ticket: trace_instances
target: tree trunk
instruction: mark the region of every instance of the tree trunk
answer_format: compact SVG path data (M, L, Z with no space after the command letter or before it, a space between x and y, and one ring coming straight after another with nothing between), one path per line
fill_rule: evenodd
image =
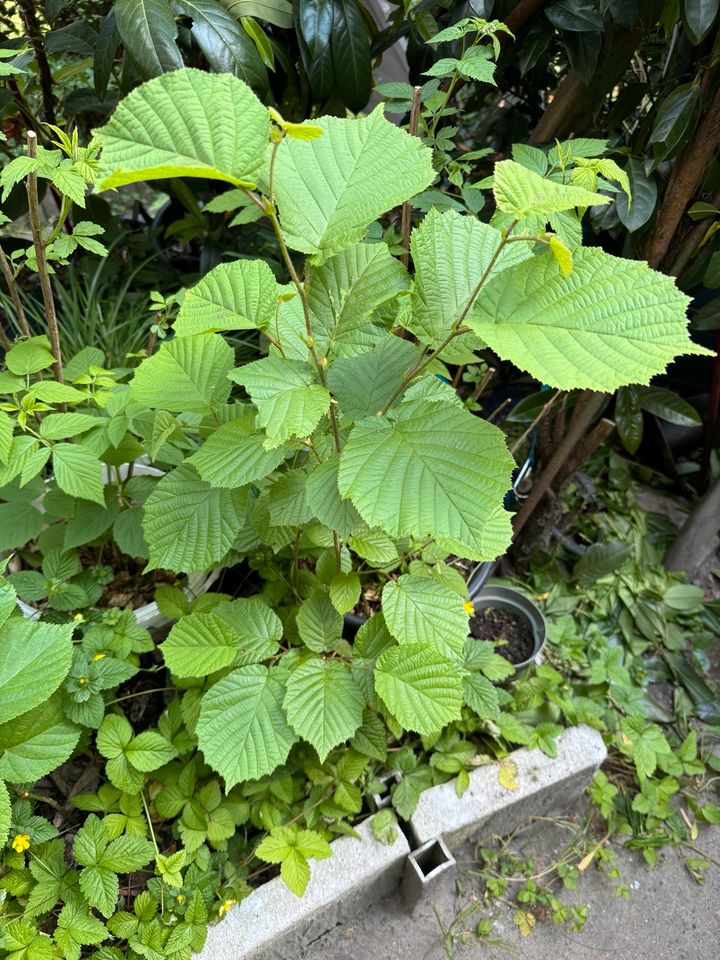
M718 476L703 496L694 507L665 556L664 565L669 571L685 571L689 578L694 573L713 549L717 534L720 529L720 476Z
M645 258L650 266L657 269L661 266L686 208L697 188L720 143L720 90L718 90L698 126L693 137L676 160L666 188L663 200L645 249Z

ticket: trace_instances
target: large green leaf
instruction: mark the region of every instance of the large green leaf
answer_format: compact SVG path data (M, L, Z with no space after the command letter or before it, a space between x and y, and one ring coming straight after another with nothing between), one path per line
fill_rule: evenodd
M428 186L435 177L431 162L432 152L419 141L385 120L380 106L368 116L352 120L327 117L313 122L324 130L323 136L310 140L286 138L278 149L276 169L276 195L285 239L292 248L312 255L313 262L319 264L361 239L369 223L388 210L400 204Z
M301 361L283 360L277 357L271 356L245 365L232 371L230 375L231 379L244 386L258 410L258 424L266 430L265 449L272 450L293 437L305 437L312 433L329 408L331 396L322 385L314 382L314 374L309 364Z
M173 325L174 333L179 337L222 330L249 329L260 329L266 327L274 313L279 289L273 273L263 260L237 260L231 263L218 265L186 293L176 320Z
M356 356L336 359L328 368L327 379L329 388L339 402L341 413L354 421L379 413L400 383L404 374L411 369L420 356L417 345L388 333L371 351Z
M609 203L612 198L572 185L567 185L546 179L512 160L505 160L495 164L493 189L497 208L519 220L537 216L546 216L552 213L583 207Z
M668 363L679 354L702 354L708 351L689 341L685 312L689 299L677 289L673 279L652 270L644 263L615 257L594 248L576 250L573 271L567 278L561 274L553 257L548 254L535 257L509 269L483 289L467 323L497 354L549 385L563 389L584 388L610 392L627 383L646 383L651 377L664 371Z
M393 536L413 535L419 538L431 535L455 552L472 559L492 559L504 552L510 540L510 515L503 509L503 499L509 487L513 461L507 450L501 431L460 408L418 399L396 407L396 420L377 416L362 421L355 426L342 453L339 477L340 492L351 499L369 526L379 526Z
M157 408L177 412L194 412L208 414L218 404L226 400L230 391L230 384L227 379L235 361L232 348L217 334L201 334L193 337L179 337L161 344L157 353L143 361L136 370L131 389L133 397L141 403Z
M235 664L241 666L265 660L275 655L283 634L283 625L278 616L258 597L245 597L222 603L215 608L214 613L232 626L236 633L236 643L237 653Z
M411 301L411 318L404 323L423 342L436 346L444 340L468 303L471 294L490 264L501 243L501 232L475 218L448 211L442 213L432 210L411 235L411 247L415 276ZM493 275L531 256L528 243L516 242L505 246L493 267Z
M235 670L214 684L202 698L197 729L198 741L208 763L225 778L227 791L241 781L256 780L271 773L286 760L291 747L297 738L288 725L282 707L284 688L271 669L255 664Z
M167 568L180 572L193 572L206 570L222 559L232 545L244 523L247 507L247 490L215 489L199 478L191 466L181 465L161 479L144 505L143 529L149 549L148 569Z
M127 52L145 78L158 76L166 72L175 70L183 66L182 56L176 42L177 26L168 0L116 0L113 8L118 32Z
M462 702L462 681L458 669L435 648L426 644L418 643L393 647L387 650L378 658L374 674L376 691L392 714L406 729L425 734L435 733L450 722L460 719Z
M292 4L287 0L218 0L238 20L243 17L252 17L263 20L279 27L287 29L293 26Z
M102 157L103 189L140 181L177 176L190 176L222 180L236 185L255 182L261 173L266 161L270 122L266 109L246 84L230 74L214 75L193 69L185 68L156 78L138 87L123 99L107 124L95 133L103 148Z
M334 455L312 469L307 480L307 496L310 507L317 519L328 527L336 531L341 538L345 539L364 526L362 518L351 501L341 497L338 486L339 457Z
M308 292L310 309L315 316L314 331L319 350L324 354L339 356L351 356L364 351L373 344L377 334L372 321L372 312L409 288L410 280L407 272L399 260L393 257L385 243L358 243L349 247L327 261L311 275Z
M213 70L219 74L233 74L260 91L264 91L267 86L267 73L254 42L235 17L216 0L172 0L173 9L178 13L192 19L191 34Z
M313 657L294 669L288 680L284 704L288 721L295 732L314 746L322 762L334 747L350 738L361 724L365 704L362 692L354 680L349 668L337 660Z
M0 504L0 550L10 550L23 547L36 537L45 526L45 516L30 503L21 501Z
M436 647L450 661L461 657L468 630L468 615L463 606L463 598L453 590L429 576L407 574L385 584L382 596L382 609L388 629L400 644L423 643Z
M73 654L72 636L74 624L61 625L17 619L11 619L2 628L2 642L0 646L0 724L5 722L35 707L52 695L66 676L70 668Z
M191 613L180 620L173 626L161 649L168 669L174 674L180 677L203 677L231 665L237 656L237 635L229 623L214 613Z
M102 476L102 467L98 457L79 444L57 443L52 447L53 465L56 481L61 490L70 495L95 502L104 507L105 503Z
M66 761L74 749L80 734L80 728L67 720L62 709L60 697L57 693L35 708L0 725L0 778L15 783L33 782L42 778Z
M265 447L265 432L255 428L255 413L251 418L241 417L220 426L188 460L195 467L202 479L214 486L231 489L240 487L267 477L291 453L291 448L282 445L267 451Z

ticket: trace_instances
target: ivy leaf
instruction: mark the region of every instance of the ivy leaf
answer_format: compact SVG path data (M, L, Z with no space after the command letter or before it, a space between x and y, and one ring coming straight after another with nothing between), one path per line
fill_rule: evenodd
M274 315L279 288L273 273L263 260L237 260L231 263L220 264L208 273L186 293L173 327L176 336L183 337L222 330L259 329L266 327Z
M225 779L227 791L241 781L256 780L270 774L285 761L296 736L288 725L282 707L284 689L275 672L255 663L233 671L213 685L203 696L196 730L200 747L207 761Z
M384 213L426 188L435 177L429 148L386 120L380 105L369 116L350 120L326 116L314 122L325 132L319 138L310 140L284 139L277 153L276 172L276 197L284 235L290 247L313 256L311 261L317 265L362 239L368 224ZM373 184L373 190L367 190L368 182Z
M349 496L368 525L380 527L394 537L413 536L419 539L432 535L451 550L471 559L493 559L505 550L510 540L510 515L503 509L503 499L510 486L510 473L513 463L500 430L461 409L423 400L401 404L396 411L396 418L374 417L361 421L355 426L341 455L339 487L342 496Z
M73 653L72 635L75 624L58 625L18 619L14 619L4 624L0 656L0 724L28 711L49 698L58 688L70 669Z
M462 702L462 682L460 674L454 664L429 644L415 643L389 648L378 658L374 674L376 691L390 711L405 728L424 734L436 733L449 723L459 719Z
M322 763L334 747L352 737L362 722L364 698L349 669L337 660L324 660L319 657L313 657L294 669L288 680L284 706L288 721L293 730L315 747Z
M182 69L158 77L134 89L123 99L107 124L94 132L102 147L102 189L160 178L188 176L222 180L237 186L255 182L265 162L269 139L270 119L265 107L245 83L228 73L212 74L193 69ZM193 135L188 137L188 119L192 115ZM158 117L162 117L162 124L158 126Z
M625 384L646 382L654 375L664 371L668 363L678 354L704 354L707 350L692 343L687 336L685 310L688 300L670 278L652 270L644 263L614 257L595 248L575 250L573 272L567 277L560 275L551 256L536 256L503 272L483 288L467 323L494 351L544 383L563 389L585 388L610 392Z
M313 382L314 376L309 364L300 361L284 360L271 356L250 363L232 371L229 378L245 387L258 410L258 424L266 430L265 450L271 450L280 446L292 437L306 437L312 433L323 416L327 413L330 403L329 393L322 385Z
M463 598L440 582L428 576L406 574L385 584L382 595L382 609L388 629L401 645L423 643L431 645L451 661L461 657L468 630L468 615L463 606Z
M181 465L161 479L144 505L143 531L149 548L148 569L162 568L189 573L206 570L222 559L232 545L243 526L247 508L247 492L245 488L238 490L217 489L200 479L189 465Z

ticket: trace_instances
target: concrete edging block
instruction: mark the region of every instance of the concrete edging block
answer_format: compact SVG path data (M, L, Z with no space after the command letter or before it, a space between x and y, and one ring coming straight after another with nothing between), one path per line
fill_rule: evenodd
M492 763L474 770L470 775L470 785L461 798L457 796L454 781L430 788L422 793L416 810L409 822L410 833L416 845L420 846L439 836L453 850L480 831L487 835L507 835L528 816L560 815L569 813L582 791L606 757L606 749L600 734L588 726L582 725L566 729L557 739L557 758L551 759L538 749L523 748L512 752L509 757L517 766L517 790L511 791L501 786L498 779L500 763Z
M373 903L395 891L399 883L410 848L407 840L399 828L393 844L383 844L374 838L370 817L355 828L362 838L341 837L330 843L334 854L326 860L311 862L311 876L304 896L300 898L290 891L280 877L274 878L255 890L230 911L221 923L209 929L207 941L199 956L200 960L285 960L336 925L363 911Z

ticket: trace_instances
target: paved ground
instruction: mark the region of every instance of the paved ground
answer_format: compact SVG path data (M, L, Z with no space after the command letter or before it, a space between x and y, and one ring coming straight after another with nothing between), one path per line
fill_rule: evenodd
M501 943L497 945L482 944L471 934L466 944L461 941L462 923L455 924L455 943L444 945L440 920L446 929L480 886L469 873L473 867L473 850L467 847L458 855L458 868L453 876L448 870L433 892L411 917L405 910L399 896L379 903L351 924L340 925L317 940L300 955L286 960L413 960L476 957L486 960L658 960L720 960L720 868L710 867L705 886L698 886L685 870L680 850L669 850L661 866L652 871L638 855L616 848L618 864L630 891L630 900L615 897L613 883L592 867L582 879L575 894L563 894L565 901L589 904L589 918L581 934L571 934L550 922L539 924L526 940L520 935L512 920L512 910L503 906L495 916L493 934ZM697 842L707 855L720 863L720 829L708 829ZM487 912L468 913L465 929L470 931ZM542 842L546 847L555 841L545 833Z

